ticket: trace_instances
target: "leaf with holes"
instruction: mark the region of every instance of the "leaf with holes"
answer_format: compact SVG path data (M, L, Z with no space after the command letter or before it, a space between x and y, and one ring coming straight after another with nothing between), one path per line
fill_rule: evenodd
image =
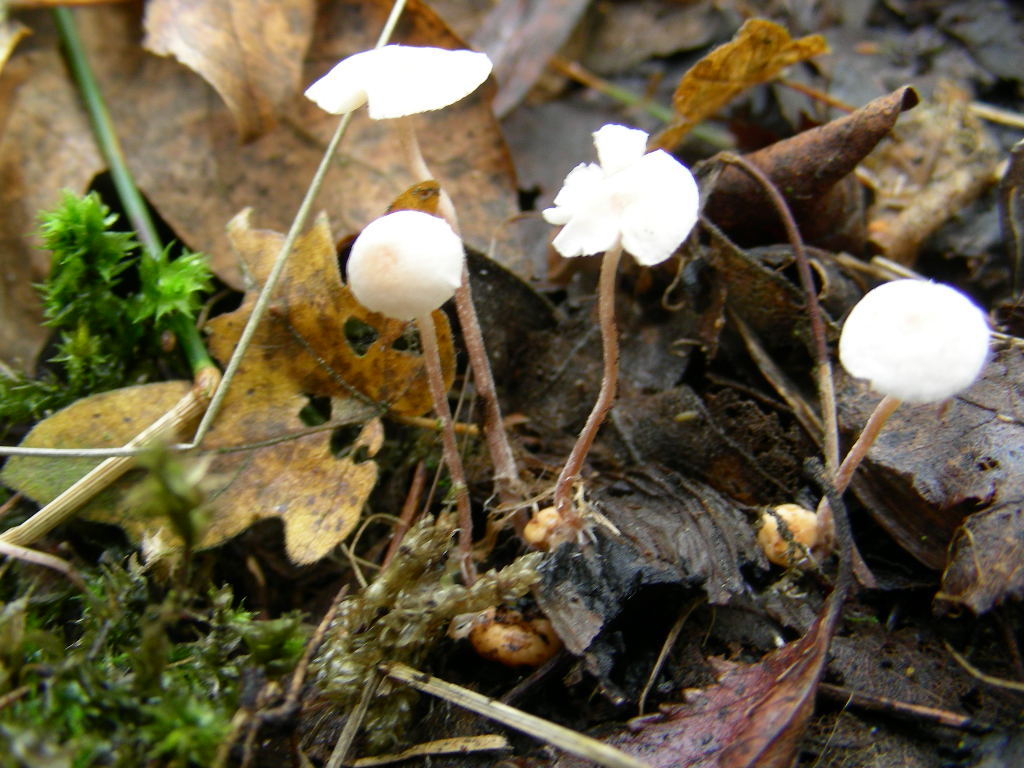
M278 518L283 523L287 553L296 564L313 563L328 553L351 532L378 477L374 457L383 442L383 427L377 415L387 406L403 414L419 415L432 407L420 358L404 335L405 325L360 308L341 281L333 241L324 216L299 240L280 284L277 302L260 326L232 384L214 427L203 446L215 450L205 486L211 502L211 513L199 547L214 547L263 519ZM81 400L37 425L23 444L38 447L109 447L123 444L169 409L188 390L186 382L164 382L114 391ZM40 503L48 502L95 465L95 461L16 457L7 464L2 480ZM81 514L88 519L119 525L136 541L155 540L161 523L138 517L129 500L129 492L143 475L134 471L86 505ZM284 239L279 233L251 228L247 210L230 222L232 242L256 283L262 283ZM329 430L310 430L299 415L312 396L331 398L331 425L363 424L352 445L338 457L331 452ZM255 303L257 284L237 311L214 319L209 325L211 351L225 364ZM454 354L450 326L441 312L435 314L446 382L449 386L454 373ZM161 546L175 546L165 531Z

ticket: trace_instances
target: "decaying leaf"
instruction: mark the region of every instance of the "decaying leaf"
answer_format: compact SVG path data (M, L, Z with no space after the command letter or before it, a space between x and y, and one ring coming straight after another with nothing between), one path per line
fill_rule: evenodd
M965 606L976 614L980 614L1009 599L1024 596L1024 498L1019 497L1007 503L996 505L967 517L956 533L950 547L950 562L943 574L942 586L935 599L937 608L942 611L954 612L961 606Z
M289 557L298 564L316 562L347 536L358 520L363 503L376 482L377 467L372 460L357 462L350 457L336 459L329 450L329 433L322 432L268 446L219 455L211 461L206 489L211 501L209 523L197 545L201 548L214 547L264 518L279 518L283 523ZM175 380L111 391L80 400L36 425L22 444L33 447L113 447L122 445L172 407L191 385ZM177 546L163 521L143 518L130 503L130 491L144 475L135 469L87 503L79 513L84 519L118 525L136 542L148 542L155 550ZM2 481L39 503L46 504L96 465L100 460L14 457L5 465ZM227 399L237 419L246 415L246 406L278 407L275 425L265 419L261 426L278 428L277 438L303 429L295 407L286 412L281 391L275 404L260 400L271 392L235 388ZM380 446L380 421L370 420L356 441L371 457ZM238 430L238 421L221 420L210 436L242 448L244 438L224 432ZM365 418L365 412L357 412L353 416Z
M986 189L998 182L997 170L1000 154L993 139L980 121L969 110L969 95L947 84L937 89L934 99L923 104L900 123L894 141L883 145L865 160L864 166L872 180L876 200L868 213L870 242L887 259L912 266L922 243L949 218L972 202Z
M783 274L780 268L739 247L715 227L709 225L707 229L712 239L707 254L708 261L715 271L715 280L725 287L725 304L750 325L774 349L792 350L801 347L811 349L810 326L804 306L805 299L800 288ZM829 323L827 330L834 333L834 327Z
M311 37L315 3L310 0L291 0L284 2L257 0L227 3L210 3L203 0L157 0L146 4L144 47L158 55L171 55L206 79L218 92L233 113L242 139L250 140L270 131L282 109L300 92L303 59Z
M866 234L860 185L851 174L856 167L892 129L901 113L918 104L918 95L912 87L905 86L867 104L851 114L770 145L745 157L769 177L785 198L806 241L833 250L861 252ZM781 219L758 183L737 167L727 166L718 174L703 212L732 238L744 245L785 242L786 238Z
M214 547L261 519L276 518L283 522L287 553L294 563L312 563L327 554L352 531L377 477L376 454L384 440L377 402L408 414L420 414L432 407L419 354L392 346L402 338L403 325L360 308L340 281L333 239L323 216L300 240L279 285L280 299L258 330L203 448L218 451L209 468L212 514L199 546ZM114 391L82 400L39 424L24 442L30 446L103 447L122 445L168 409L183 394L184 382L168 382ZM3 480L42 504L50 500L98 462L17 457L7 464ZM134 472L92 501L81 513L88 519L120 525L137 541L153 536L158 522L139 519L127 502L127 491L140 476ZM248 210L231 221L230 230L235 248L256 280L262 282L281 246L282 234L250 228ZM311 395L332 397L332 421L338 424L366 422L344 457L331 454L329 431L309 433L299 414ZM211 321L210 351L226 362L251 311L258 285L237 311ZM435 313L446 381L450 383L455 369L450 329L443 313ZM345 326L353 320L358 324L360 346L354 348Z
M550 0L538 3L506 2L496 4L472 37L474 46L488 54L494 65L494 73L500 88L494 103L495 114L504 116L521 101L546 68L547 63L569 37L590 0Z
M714 49L686 72L677 87L673 97L673 105L676 121L655 138L654 146L668 150L673 149L693 126L715 113L738 95L752 86L766 82L776 76L784 68L829 51L822 35L812 35L793 40L783 26L761 19L748 19L731 41Z
M662 705L660 714L634 719L628 727L607 738L607 742L657 768L787 768L793 764L803 732L812 713L817 689L846 590L837 588L826 603L821 616L804 636L768 654L756 664L747 665L716 658L711 659L719 674L719 682L709 688L685 691L685 703ZM586 763L575 758L565 758L557 762L558 768L582 768Z

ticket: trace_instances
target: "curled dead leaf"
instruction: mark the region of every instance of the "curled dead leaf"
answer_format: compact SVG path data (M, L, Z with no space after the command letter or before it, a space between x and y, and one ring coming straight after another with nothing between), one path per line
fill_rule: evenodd
M751 87L768 81L786 67L829 51L822 35L812 35L793 40L783 26L761 19L748 19L730 41L716 48L690 68L679 82L673 97L673 107L676 117L676 121L655 138L653 147L672 150L693 126L712 115L741 93Z

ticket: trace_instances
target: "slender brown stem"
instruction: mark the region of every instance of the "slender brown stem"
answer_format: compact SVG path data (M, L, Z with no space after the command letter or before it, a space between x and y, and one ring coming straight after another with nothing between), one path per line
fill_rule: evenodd
M615 294L617 267L622 253L621 242L617 241L603 256L599 281L598 298L599 319L602 337L604 367L599 395L585 425L580 433L556 483L554 494L554 505L565 524L579 529L582 525L582 520L572 503L572 489L599 429L613 403L617 386L619 352L617 327L615 320Z
M759 168L741 156L730 153L719 153L718 158L724 163L735 165L760 184L778 212L785 228L796 262L800 281L806 297L808 317L813 338L817 383L824 425L823 443L827 469L832 473L838 465L839 448L834 386L824 325L809 263L799 231L787 203L770 178Z
M416 320L421 339L426 372L436 412L442 427L441 434L444 459L449 471L458 512L459 526L458 544L460 568L467 585L471 585L475 580L475 566L472 559L472 517L467 484L453 426L453 420L447 397L447 390L444 383L435 327L432 315L426 314Z
M395 527L386 553L381 565L382 569L387 567L395 556L421 502L427 476L424 463L421 459L416 465L411 483L397 523Z
M858 438L847 454L839 468L835 473L834 486L838 493L843 493L848 487L854 472L866 455L868 451L889 418L900 404L899 399L886 395L879 401Z
M860 435L833 476L833 486L838 496L848 488L854 472L863 460L886 422L899 405L901 401L886 394L876 406ZM835 523L831 506L827 497L823 497L818 506L819 529L823 532L826 544L831 548L835 535ZM858 580L867 587L874 587L878 584L855 544L851 539L851 552L852 566Z
M523 497L518 468L505 429L493 376L471 290L468 267L464 265L461 285L455 291L455 305L476 389L484 408L484 433L494 472L494 478L500 500L507 503L518 501ZM423 181L435 178L425 161L418 140L412 116L397 120L401 143L409 168ZM458 219L451 197L441 187L438 214L462 237Z

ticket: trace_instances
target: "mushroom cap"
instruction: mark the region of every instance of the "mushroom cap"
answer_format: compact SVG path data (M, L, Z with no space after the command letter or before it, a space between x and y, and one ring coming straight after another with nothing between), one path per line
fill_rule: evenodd
M920 280L905 279L882 284L869 292L854 306L843 327L839 347L840 360L848 372L855 377L869 380L873 389L901 400L919 403L936 402L951 396L971 385L979 375L988 355L990 331L985 315L968 297L948 285Z
M564 226L552 243L564 258L591 255L610 249L621 237L622 246L642 265L651 266L666 260L686 238L698 219L699 193L696 182L688 169L669 154L661 150L645 153L647 136L646 132L609 123L593 134L599 163L582 164L570 171L554 201L554 207L543 211L544 218L550 223Z
M483 83L491 72L492 64L486 54L465 50L450 50L431 47L388 45L351 55L342 60L306 90L305 95L326 111L335 114L349 113L367 102L369 115L373 119L390 119L443 108L467 96Z
M365 227L352 245L347 267L348 284L357 300L370 310L401 320L412 320L430 313L452 297L462 278L464 252L462 240L443 219L419 211L401 210L376 219Z

